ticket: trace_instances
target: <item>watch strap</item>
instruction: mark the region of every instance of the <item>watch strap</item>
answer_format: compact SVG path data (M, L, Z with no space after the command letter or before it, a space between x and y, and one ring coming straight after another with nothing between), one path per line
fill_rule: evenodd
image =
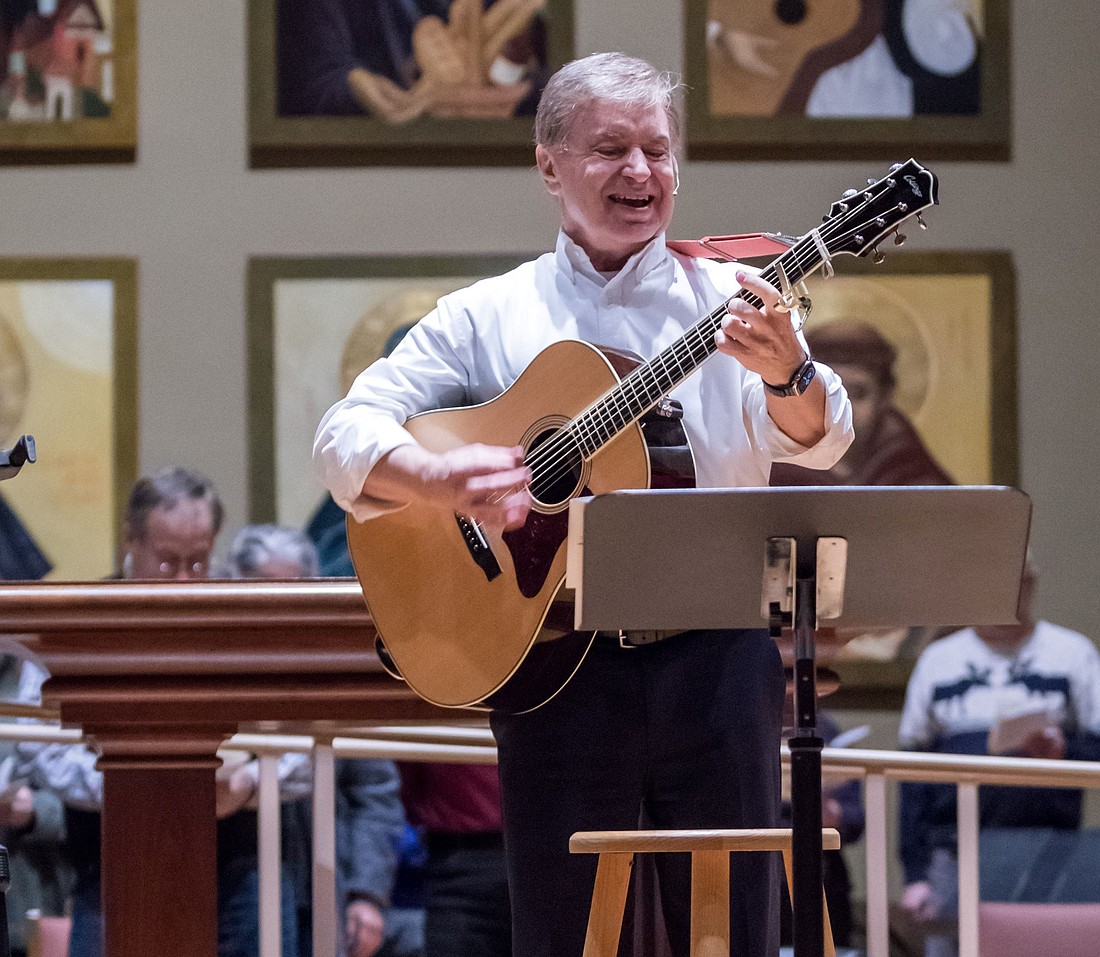
M765 390L773 396L782 397L800 396L806 391L816 374L816 369L812 357L807 355L802 364L797 368L788 382L782 385L775 385L762 380Z

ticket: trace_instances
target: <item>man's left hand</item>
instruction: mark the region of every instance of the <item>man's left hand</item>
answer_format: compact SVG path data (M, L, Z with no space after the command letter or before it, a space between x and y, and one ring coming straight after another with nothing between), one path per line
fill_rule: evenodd
M759 298L764 305L758 308L740 298L733 298L727 305L728 313L715 337L718 350L736 359L749 370L757 373L768 383L779 385L787 383L805 359L806 353L793 328L789 312L776 308L780 304L781 292L760 277L740 270L736 277L743 289Z

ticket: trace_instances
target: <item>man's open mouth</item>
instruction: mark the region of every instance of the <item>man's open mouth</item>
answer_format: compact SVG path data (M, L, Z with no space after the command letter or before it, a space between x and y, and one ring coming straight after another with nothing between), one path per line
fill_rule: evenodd
M654 197L648 195L641 197L633 197L616 194L611 194L610 199L614 202L638 209L647 208L653 201Z

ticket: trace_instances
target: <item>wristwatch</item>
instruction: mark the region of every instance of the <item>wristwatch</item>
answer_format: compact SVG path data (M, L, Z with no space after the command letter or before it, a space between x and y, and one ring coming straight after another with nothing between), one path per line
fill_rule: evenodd
M804 361L796 370L789 381L783 385L773 385L763 380L763 386L768 393L777 397L800 396L805 392L813 380L816 373L816 369L811 356L807 355Z

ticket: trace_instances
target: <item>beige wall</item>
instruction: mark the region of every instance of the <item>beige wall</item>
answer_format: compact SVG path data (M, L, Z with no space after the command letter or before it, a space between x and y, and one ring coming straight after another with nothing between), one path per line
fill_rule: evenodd
M211 472L228 500L230 527L248 519L244 317L246 261L249 255L459 251L543 250L553 242L555 216L528 169L365 169L250 172L246 167L245 0L169 3L145 1L140 10L140 146L137 164L117 167L0 168L0 255L132 255L140 258L141 384L140 458L144 469L184 461ZM1100 6L1081 0L1052 8L1019 0L1014 4L1015 158L1012 163L933 163L942 181L943 207L928 217L933 229L913 241L913 249L1009 248L1019 273L1022 485L1035 500L1035 543L1044 570L1043 609L1051 617L1095 634L1100 630L1100 593L1093 570L1100 377L1096 374L1098 326L1091 280L1100 216L1094 157L1100 113L1092 45L1100 30ZM879 171L879 162L765 164L687 163L674 231L681 236L772 227L802 232L838 190ZM673 70L681 67L681 5L671 0L577 0L577 51L623 48Z

